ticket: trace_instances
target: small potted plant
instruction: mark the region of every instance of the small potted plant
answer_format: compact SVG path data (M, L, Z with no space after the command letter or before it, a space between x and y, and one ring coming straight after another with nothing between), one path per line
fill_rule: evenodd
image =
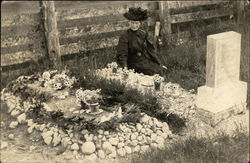
M113 63L110 63L106 66L112 70L112 73L117 73L118 66L116 62L111 62Z
M123 80L127 80L130 72L129 70L125 68L124 70L123 68L122 75Z
M89 109L88 108L89 113L100 113L101 111L101 109L99 109L100 105L99 103L102 98L101 93L100 95L101 89L93 90L82 90L80 87L80 89L76 91L76 94L77 102L80 106L82 101L83 102L87 105Z
M161 84L164 80L165 79L158 74L155 74L153 77L155 90L160 90Z

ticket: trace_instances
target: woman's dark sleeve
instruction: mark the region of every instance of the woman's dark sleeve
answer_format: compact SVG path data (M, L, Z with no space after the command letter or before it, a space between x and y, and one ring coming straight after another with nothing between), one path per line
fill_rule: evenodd
M126 34L122 35L119 39L119 40L117 48L117 52L116 59L119 66L123 67L127 67L127 63L128 51L128 39Z

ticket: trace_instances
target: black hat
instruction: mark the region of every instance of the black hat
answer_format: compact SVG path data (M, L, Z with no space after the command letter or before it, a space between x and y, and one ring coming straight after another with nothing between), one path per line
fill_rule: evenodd
M138 21L142 21L147 19L148 17L148 12L145 8L145 10L141 9L141 7L137 8L133 7L131 7L128 12L124 13L124 17L128 19L129 20Z

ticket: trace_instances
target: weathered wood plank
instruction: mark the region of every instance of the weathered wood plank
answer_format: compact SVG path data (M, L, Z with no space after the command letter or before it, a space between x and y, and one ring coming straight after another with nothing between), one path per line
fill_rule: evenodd
M62 56L62 60L63 62L68 61L74 59L78 59L88 57L93 55L94 54L99 54L104 52L105 51L110 51L111 54L112 52L115 53L116 49L116 47L115 46L111 46L113 47L102 48L91 50L85 51L81 51L76 53L72 53L66 54Z
M106 38L118 36L125 32L127 30L119 30L110 32L95 34L87 35L72 37L64 38L60 38L60 45L68 44L73 43L82 42L86 42L92 40L100 39L104 39Z
M124 21L124 22L128 20L121 14L119 15L111 15L99 16L83 18L68 20L59 20L58 23L58 28L60 31L66 28L82 26L85 26L95 24L107 24ZM151 18L154 18L156 15L156 19L157 17L158 11L157 10L151 13ZM151 24L153 23L151 22L150 22Z
M150 10L154 10L158 9L158 7L157 2L149 1L109 1L95 2L79 1L81 2L76 2L72 3L64 2L58 3L60 2L55 2L56 6L56 9L58 13L58 18L59 20L64 19L73 19L78 18L89 17L105 15L109 15L113 14L114 15L118 14L122 14L130 7L141 7Z
M207 19L216 17L220 17L229 15L233 14L233 11L229 9L228 10L224 9L226 10L213 10L197 12L191 13L181 14L171 15L171 23L179 23L193 21L203 19Z
M9 53L13 53L27 51L36 51L40 50L45 49L45 47L44 42L37 42L35 43L31 43L19 45L17 45L6 47L2 47L1 50L1 55L8 55Z
M39 13L24 13L26 14L13 15L15 16L7 17L1 17L1 27L6 27L15 25L19 24L17 25L38 25L41 21L41 14Z
M13 53L9 53L5 55L1 55L1 66L5 66L13 64L17 64L28 61L33 60L37 60L45 55L44 54L44 53L42 49L38 49L32 50L28 49L27 51L21 51Z
M169 8L174 9L184 8L196 6L209 5L218 4L226 1L224 0L207 0L203 1L199 0L201 1L169 1Z
M13 53L25 51L34 49L34 44L26 44L22 45L18 45L9 47L2 47L1 50L1 55L5 55L9 53Z
M39 12L40 8L39 3L39 1L15 1L12 3L2 3L1 6L1 17L9 17L15 15L19 15L23 13L35 13Z
M61 29L59 32L60 37L72 37L86 35L96 34L100 33L111 32L119 30L124 30L128 29L129 25L128 21L123 21L119 22L113 22L106 24L97 24L82 26L78 26L69 28Z
M94 24L101 24L113 22L123 21L127 20L122 16L124 15L110 15L108 16L100 16L96 17L82 18L70 20L58 21L58 25L59 31L62 28L66 28L80 26L84 26Z
M35 66L44 64L44 62L45 58L41 58L36 61L31 60L29 61L21 62L23 63L12 64L4 66L1 65L1 73L8 73L10 72L11 74L11 71L16 71L16 70L18 71L23 69L28 68L31 66Z
M115 46L119 43L118 42L119 37L118 36L116 37L102 38L102 39L87 41L74 43L62 45L60 46L62 55L66 54L77 53L83 51L87 51L97 49L106 48L110 47Z
M18 36L24 36L26 35L35 33L40 31L41 29L41 25L14 25L16 26L5 27L1 27L1 38L5 37Z
M1 46L2 48L7 47L21 45L28 44L39 43L44 41L44 35L41 30L40 32L32 33L34 34L29 34L22 36L17 36L3 37L2 35L1 40Z
M60 69L62 65L61 63L61 59L60 48L58 32L57 27L57 23L56 16L55 12L54 1L42 1L42 9L44 21L45 36L47 44L47 48L49 56L49 58L52 62L55 69Z

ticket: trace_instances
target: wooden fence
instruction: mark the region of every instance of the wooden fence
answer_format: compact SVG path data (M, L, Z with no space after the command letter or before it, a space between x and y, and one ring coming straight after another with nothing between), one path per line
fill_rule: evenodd
M161 21L161 35L174 38L189 37L189 31L180 32L175 35L171 27L176 24L204 19L208 19L229 16L234 14L234 10L230 9L209 8L200 10L199 8L221 4L230 4L230 1L221 1L208 1L122 1L97 1L93 2L89 1L55 1L55 6L56 29L59 34L53 36L54 41L59 40L59 51L52 50L52 52L49 51L48 43L49 32L46 26L46 14L52 14L45 10L39 1L16 2L12 3L8 2L2 2L1 9L1 71L4 72L17 69L24 68L35 62L53 57L49 54L59 55L59 59L68 60L79 54L83 56L90 54L95 51L100 51L104 49L115 47L118 42L119 35L127 29L128 25L127 21L122 15L130 7L141 7L149 10L150 14L149 25L153 30L156 21ZM189 8L194 9L190 12ZM58 62L56 60L52 62Z

